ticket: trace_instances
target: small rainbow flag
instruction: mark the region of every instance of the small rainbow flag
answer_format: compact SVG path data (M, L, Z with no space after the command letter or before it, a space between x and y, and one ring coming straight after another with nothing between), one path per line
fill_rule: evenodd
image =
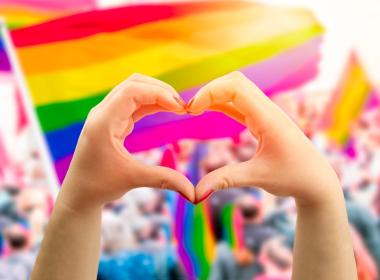
M222 220L226 242L228 243L231 248L235 249L239 249L244 248L244 243L243 226L242 219L238 212L239 210L231 203L226 205L225 205L222 211Z
M322 122L322 127L324 127L327 137L337 144L342 145L346 144L349 140L350 126L360 115L365 108L373 106L374 96L377 96L375 90L368 77L359 59L355 52L352 52L349 57L345 70L339 83L335 91L333 92L331 100L326 108Z
M242 1L204 1L194 2L133 5L114 9L86 12L54 20L38 25L15 30L11 34L28 83L41 126L45 134L59 179L64 178L87 114L113 87L135 71L160 79L173 85L187 101L200 87L211 80L234 70L240 70L251 79L269 95L279 91L300 85L314 76L317 71L318 54L323 28L310 11L300 8L277 7ZM209 112L199 116L179 116L168 113L161 113L145 118L135 125L135 129L126 142L126 147L132 152L158 147L185 138L202 139L235 136L245 128L221 113Z
M182 197L178 197L177 209L175 223L175 237L178 242L178 253L184 266L188 279L207 279L209 275L212 263L214 260L216 252L216 246L211 224L211 215L208 202L203 203L195 206L187 201ZM205 154L205 147L203 143L198 143L188 168L188 178L195 184L200 180L200 162Z

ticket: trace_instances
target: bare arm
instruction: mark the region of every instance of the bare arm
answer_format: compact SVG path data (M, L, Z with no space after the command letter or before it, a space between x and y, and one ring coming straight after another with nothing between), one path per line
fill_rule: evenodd
M175 113L185 113L184 106L174 89L164 83L151 78L140 75L133 75L118 86L98 105L90 112L83 129L70 167L57 200L53 214L49 222L43 243L32 274L31 280L92 280L96 279L100 249L100 230L102 205L107 202L119 198L130 189L141 186L148 186L162 188L169 188L179 192L191 201L195 200L193 187L186 177L170 169L162 167L148 167L134 160L124 147L124 140L133 128L133 124L144 116L159 111L171 111Z
M53 214L50 219L49 223L39 255L31 279L41 280L60 279L96 279L100 250L100 237L101 209L101 205L89 205L88 207L76 210L65 204L65 198L61 194L55 206Z
M277 196L291 196L295 198L297 206L298 214L294 252L293 279L298 280L316 279L343 280L357 279L352 243L350 238L348 221L344 203L343 194L336 175L325 159L320 155L298 127L250 81L239 72L234 72L223 77L216 79L201 89L189 104L187 110L194 114L200 114L207 110L213 110L222 112L243 123L260 142L256 153L252 159L239 164L229 165L209 173L198 183L196 190L195 201L200 202L209 196L212 192L226 188L246 186L257 186Z
M337 197L328 202L324 205L312 205L304 206L297 203L297 210L298 214L294 250L294 254L293 279L340 279L357 279L356 269L351 238L349 234L347 218L343 198L337 193Z

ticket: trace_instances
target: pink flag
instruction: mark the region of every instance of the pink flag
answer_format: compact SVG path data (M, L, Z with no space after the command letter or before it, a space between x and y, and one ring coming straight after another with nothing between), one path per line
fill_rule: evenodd
M0 135L0 177L2 177L5 169L6 167L9 163L9 157L7 153L3 139L1 133Z
M164 152L162 156L162 158L160 164L162 166L168 167L174 169L176 169L176 162L175 157L173 151L169 148L167 148Z
M22 99L21 92L18 90L16 90L15 97L17 113L17 133L20 133L28 124L28 118L25 106L24 107L24 103Z

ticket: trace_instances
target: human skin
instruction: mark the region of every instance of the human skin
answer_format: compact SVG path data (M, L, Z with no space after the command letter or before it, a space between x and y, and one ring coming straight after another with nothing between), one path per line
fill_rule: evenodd
M100 230L102 206L107 202L119 198L129 190L141 186L172 189L184 195L189 201L198 203L205 199L213 192L221 189L251 185L260 187L274 195L293 196L296 200L298 215L294 253L293 279L338 279L346 280L357 279L352 245L342 191L334 171L293 122L252 83L239 72L234 72L210 83L201 89L189 105L185 105L173 88L163 82L141 75L133 75L114 89L103 101L90 112L79 140L73 159L59 195L45 234L41 249L32 274L32 280L59 279L83 280L96 279L100 249ZM123 142L133 128L133 124L144 116L160 111L169 111L180 114L187 113L200 114L207 110L221 111L244 124L259 141L259 147L254 157L249 161L220 168L206 175L195 189L185 176L171 169L160 167L148 167L134 160L124 147Z
M249 130L259 141L257 150L253 158L245 162L225 166L209 173L201 179L196 187L195 198L196 203L200 202L208 197L215 191L228 188L247 186L257 186L272 194L279 196L291 196L295 198L298 215L296 229L293 270L292 279L323 279L340 280L357 279L354 255L342 189L335 173L326 160L322 157L303 133L291 119L264 94L252 82L239 72L234 72L215 80L204 86L188 104L187 111L193 114L201 114L207 110L221 111L247 126Z
M89 114L79 139L72 162L59 194L43 240L42 246L33 271L31 279L35 280L46 279L79 280L96 279L100 250L101 209L103 205L124 195L127 191L140 186L148 186L175 190L183 195L190 201L194 202L194 187L186 177L175 170L160 166L150 167L134 160L124 147L124 139L132 131L134 123L144 116L159 111L169 111L180 114L186 113L185 105L173 88L162 82L149 77L135 74L114 88L99 105L92 109Z

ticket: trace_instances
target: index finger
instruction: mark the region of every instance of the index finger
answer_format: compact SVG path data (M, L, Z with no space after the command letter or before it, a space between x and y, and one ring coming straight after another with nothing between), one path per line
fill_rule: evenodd
M152 84L148 84L135 81L129 81L119 86L106 101L99 104L94 112L99 112L94 115L97 120L98 118L97 125L106 128L110 128L114 134L123 139L128 135L133 128L134 123L133 118L134 113L145 106L150 106L154 105L158 106L164 110L180 114L186 112L183 105L172 92L160 86Z
M106 105L105 112L106 113L123 119L130 118L137 109L146 105L157 105L168 111L177 112L184 112L184 106L175 97L170 91L159 86L151 84L147 84L134 81L130 81L123 86L111 99Z
M217 79L211 82L199 90L187 108L188 112L195 114L199 114L209 109L221 104L232 104L235 109L243 116L249 128L256 136L268 128L270 128L287 118L285 114L254 84L242 74L238 72L234 72L223 77ZM229 109L225 113L230 114ZM231 108L231 106L227 106L226 108Z

